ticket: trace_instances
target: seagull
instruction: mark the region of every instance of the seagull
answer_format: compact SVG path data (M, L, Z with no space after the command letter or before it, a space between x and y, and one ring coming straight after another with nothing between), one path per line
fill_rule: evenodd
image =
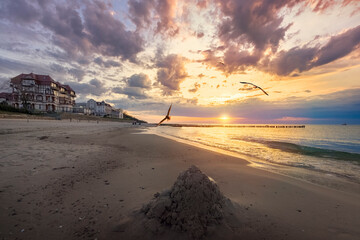
M170 115L169 115L171 110L172 104L171 104L168 110L167 114L164 119L163 119L156 125L158 126L163 122L166 120L170 120L171 119Z
M256 88L259 88L262 92L263 90L264 94L268 95L268 93L266 92L260 87L252 83L246 82L239 82L243 84L248 84L252 85Z

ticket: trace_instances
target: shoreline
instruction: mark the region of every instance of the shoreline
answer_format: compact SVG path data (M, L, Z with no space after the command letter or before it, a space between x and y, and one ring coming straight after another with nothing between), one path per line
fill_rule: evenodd
M0 215L0 236L5 239L41 239L45 238L60 239L120 239L122 233L114 233L113 229L133 212L152 199L154 193L170 188L179 174L192 165L196 165L205 173L216 181L222 193L240 206L247 225L257 229L266 229L270 231L251 232L256 239L264 238L269 239L356 239L360 234L356 225L359 221L359 192L344 193L288 177L251 167L246 160L233 157L177 142L155 135L141 133L137 130L142 128L118 124L73 123L65 122L55 125L51 122L45 121L36 123L19 120L15 122L1 120L1 131L12 129L9 134L2 134L1 144L5 148L1 155L0 197L2 204ZM144 232L144 239L159 239L150 233ZM250 232L248 228L242 230Z
M254 156L251 156L246 154L224 149L201 143L168 135L161 133L156 132L150 129L144 130L146 134L153 134L162 137L170 139L174 141L196 147L207 150L213 152L218 153L237 158L244 161L248 162L248 166L266 171L286 177L292 178L296 180L301 181L319 186L336 190L342 192L352 193L356 192L360 192L360 184L354 181L350 180L343 176L339 176L333 173L329 174L329 173L311 169L299 167L294 167L289 165L274 163L262 160Z

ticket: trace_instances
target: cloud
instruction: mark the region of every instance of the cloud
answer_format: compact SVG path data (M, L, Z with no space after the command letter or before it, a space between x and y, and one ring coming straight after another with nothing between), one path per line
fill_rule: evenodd
M157 72L157 80L161 85L163 89L163 95L172 95L176 91L180 90L180 84L189 76L185 68L184 63L187 59L179 55L174 54L170 54L165 57L161 57L155 65L159 68Z
M76 94L91 95L99 96L107 92L109 89L105 87L105 86L104 82L94 78L88 83L69 82L65 83L67 84L73 88L76 93Z
M137 54L142 51L144 42L138 33L127 30L125 26L120 20L109 13L111 5L95 0L87 0L85 6L69 1L60 2L56 1L46 4L42 1L38 1L10 0L6 0L1 2L0 16L11 19L13 23L19 23L38 28L41 26L50 31L52 42L66 53L69 60L77 60L78 55L83 55L88 56L96 53L106 56L112 56L119 57L124 60L135 62ZM114 64L105 61L111 66Z
M68 72L71 75L79 81L79 82L82 81L85 75L85 71L79 68L71 68L73 69L69 69Z
M128 1L129 9L129 14L130 18L135 25L136 25L138 29L143 28L150 25L151 23L151 11L154 7L155 0L138 0L140 1L134 0L130 0Z
M150 97L146 94L146 90L152 89L151 88L151 82L149 78L146 74L142 73L138 74L134 74L131 76L127 78L125 78L125 83L127 84L123 87L116 87L111 90L115 93L127 95L128 98L133 99L145 99Z
M61 73L64 74L68 72L68 69L65 67L59 64L55 63L51 64L49 65L51 66L49 66L51 70L57 73Z
M10 78L6 77L0 75L0 92L12 92L12 88L10 86Z
M151 88L151 82L149 78L146 74L141 73L139 74L135 74L130 77L126 80L127 82L127 86L130 87L135 87L148 89Z
M126 87L120 88L122 87L117 87L112 89L112 91L115 93L123 94L128 96L128 98L133 99L144 99L148 98L148 97L143 88L137 87Z
M358 49L360 45L360 25L356 27L334 36L323 46L313 47L296 47L286 51L281 51L270 61L264 61L264 70L273 73L284 76L289 75L295 71L300 73L311 69L337 60L345 56Z
M19 23L26 23L33 22L37 20L39 16L39 11L30 1L20 0L2 0L0 4L0 18L2 18L13 21Z
M39 74L48 74L48 68L42 65L36 64L37 63L32 63L10 59L0 57L0 72L9 76L9 77L13 77L16 76L21 73L28 73L33 72Z
M358 0L338 0L340 1L334 0L307 0L306 2L308 6L310 6L314 12L322 12L328 9L333 7L341 2L341 6L343 7L347 5L352 4L356 5L358 2Z
M227 43L236 42L251 44L255 47L256 50L263 51L270 47L274 53L278 47L280 40L284 40L285 33L291 24L284 26L282 25L283 19L278 13L283 7L292 7L298 2L294 0L284 1L275 1L245 0L241 1L233 0L218 0L218 4L220 5L222 13L224 17L219 26L219 31L218 33L221 40Z
M98 57L94 59L94 62L100 66L103 67L107 68L114 67L119 67L122 65L119 62L111 60L103 60L103 58L102 57Z
M123 23L110 14L107 5L101 2L95 1L93 4L88 4L84 12L85 26L90 35L88 38L91 43L101 54L109 56L119 56L125 60L136 61L136 54L143 51L143 40L136 32L126 31Z
M188 90L189 92L196 93L199 89L201 85L200 84L196 82L194 85L194 88Z
M175 20L176 16L176 9L178 2L177 0L134 0L128 1L129 7L130 18L139 30L150 26L153 24L155 25L155 33L165 34L170 36L174 36L179 33L179 27Z
M357 5L359 1L345 0L341 1L305 0L291 0L287 1L281 0L268 1L256 0L245 0L241 1L233 0L215 0L215 5L219 10L215 13L220 21L217 27L217 35L222 45L218 46L213 46L209 49L201 52L205 57L198 62L214 67L228 75L234 73L244 73L248 70L254 68L263 69L263 65L268 65L269 69L275 68L277 70L269 70L277 73L280 75L289 75L293 70L305 71L310 69L315 66L319 66L335 60L350 53L357 48L358 37L355 30L338 38L337 35L330 40L329 44L321 47L308 47L310 44L304 47L298 47L278 53L278 48L281 42L285 40L285 36L287 32L291 27L292 23L284 23L283 11L295 9L300 13L308 8L315 12L321 12L333 7L336 5L343 6L351 4ZM279 57L273 61L271 60L274 55ZM303 57L306 62L301 62ZM207 1L208 4L213 1Z
M253 54L246 50L240 50L240 52L237 48L233 47L229 47L224 54L224 65L220 64L221 68L227 73L240 72L244 72L248 67L257 65L262 56L262 55L263 54L258 51L254 51Z

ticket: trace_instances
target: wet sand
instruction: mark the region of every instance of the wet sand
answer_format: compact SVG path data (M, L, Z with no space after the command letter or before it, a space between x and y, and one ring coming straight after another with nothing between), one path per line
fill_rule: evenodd
M0 121L0 142L1 146L0 165L0 239L148 239L187 238L183 234L171 232L157 235L140 228L117 231L120 224L153 198L154 193L170 188L180 173L195 164L206 174L214 179L224 195L237 205L236 215L240 221L235 221L231 232L220 229L206 239L235 239L240 236L249 239L358 239L360 232L358 225L360 221L360 187L352 193L343 192L339 189L332 189L249 167L247 161L174 141L154 135L141 133L142 126L133 126L128 123L59 121L52 120L17 120L5 119Z

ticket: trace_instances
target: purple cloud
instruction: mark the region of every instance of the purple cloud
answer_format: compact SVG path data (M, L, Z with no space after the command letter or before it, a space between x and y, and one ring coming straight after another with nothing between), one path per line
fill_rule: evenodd
M39 16L39 9L36 8L30 1L20 0L2 0L0 4L0 18L8 19L21 24L26 23L33 22L37 20Z
M356 0L328 1L317 0L313 1L305 0L273 0L269 1L257 0L245 0L241 1L233 0L214 0L219 9L217 13L220 20L218 27L218 37L223 45L219 47L215 47L203 52L204 58L201 62L218 69L226 74L241 73L250 68L256 68L265 69L261 66L266 65L272 71L281 75L287 75L296 70L301 72L333 61L350 53L356 49L358 41L357 29L354 29L348 33L333 37L328 44L322 47L313 47L294 48L287 51L277 52L280 42L285 40L285 34L292 25L292 23L284 24L283 17L280 13L284 9L292 10L296 6L300 6L300 12L304 11L309 6L313 12L321 12L337 5L359 4ZM277 58L270 61L267 54L270 49L270 57L276 54ZM206 2L211 4L210 0Z
M180 84L188 77L188 73L186 71L184 63L187 59L177 54L172 54L165 57L160 58L156 64L159 69L157 72L157 80L161 85L163 89L163 95L172 95L176 91L180 90Z
M343 33L333 36L323 47L311 47L293 48L287 51L282 51L278 53L274 59L270 61L268 60L264 61L265 66L263 70L283 76L289 75L295 71L300 73L301 72L306 71L318 66L321 66L341 58L351 53L360 47L360 25Z
M127 84L123 87L116 87L111 90L115 93L117 93L127 95L128 98L133 99L145 99L150 97L146 94L146 90L151 89L151 82L149 78L146 74L142 73L139 74L134 74L131 76L127 78L125 78L125 83Z
M177 0L129 0L128 2L129 8L130 18L139 30L143 28L148 27L153 24L155 24L155 33L159 33L174 36L179 33L179 27L175 20L175 15Z
M119 56L127 60L135 62L136 60L136 54L143 51L143 39L136 33L126 30L124 24L111 15L107 6L101 2L94 1L94 4L88 4L84 12L85 26L90 35L88 39L91 43L101 54L109 56Z
M135 74L130 77L126 80L127 82L127 86L130 87L135 87L148 89L151 88L151 82L149 78L146 74L141 73L139 74Z
M78 94L84 95L86 96L90 94L92 95L99 96L107 92L109 89L104 86L104 82L97 79L91 79L89 83L85 83L71 82L65 83L67 84L73 88L77 95Z
M137 87L116 87L111 90L115 93L117 93L127 95L128 98L133 99L144 99L148 98L147 94L145 93L143 88Z
M101 57L98 57L94 59L94 62L100 66L103 67L107 68L114 67L119 67L122 65L119 62L111 60L105 60Z
M69 1L60 3L55 1L44 5L44 1L5 0L0 3L0 18L5 18L12 21L11 23L19 23L38 27L39 25L50 31L52 35L52 42L63 50L68 55L67 58L71 60L78 60L78 56L84 55L87 56L97 53L106 56L120 57L121 59L136 62L136 55L143 50L143 40L138 33L126 30L125 26L120 20L109 14L111 6L100 1L94 0L86 1L86 6L82 7Z

